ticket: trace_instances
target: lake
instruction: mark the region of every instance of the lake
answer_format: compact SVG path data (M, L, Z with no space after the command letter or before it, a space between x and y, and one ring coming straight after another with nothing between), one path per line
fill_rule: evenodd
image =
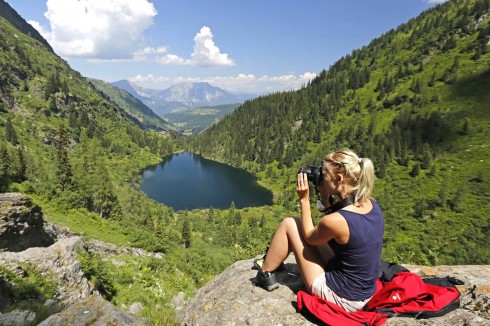
M233 201L236 208L253 207L272 204L272 192L260 186L254 176L244 170L203 158L195 153L183 152L168 157L160 165L149 167L143 171L141 189L147 196L176 210L203 208L212 208L228 209Z

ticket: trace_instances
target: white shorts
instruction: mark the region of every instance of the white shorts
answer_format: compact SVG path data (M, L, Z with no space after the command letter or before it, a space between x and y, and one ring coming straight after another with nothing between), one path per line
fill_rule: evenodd
M340 306L349 312L354 312L364 307L364 306L371 298L366 299L362 301L351 301L343 298L334 293L326 284L326 278L325 273L320 274L314 281L312 285L312 294L321 298L327 301L332 302Z

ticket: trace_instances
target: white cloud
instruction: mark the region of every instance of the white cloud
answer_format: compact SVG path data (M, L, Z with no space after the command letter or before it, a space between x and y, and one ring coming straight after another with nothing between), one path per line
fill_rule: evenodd
M157 13L152 3L144 0L47 0L47 11L45 15L50 24L50 30L43 28L36 22L29 22L44 36L59 55L70 57L86 57L106 59L120 58L130 58L135 49L144 45L146 41L143 32L153 24L153 18Z
M281 91L286 91L299 89L317 75L314 73L307 72L300 75L296 75L292 74L279 76L257 76L253 74L239 74L235 76L195 77L181 77L171 78L163 76L157 76L150 74L145 76L139 75L129 78L129 80L143 87L154 89L164 89L169 87L174 84L186 82L207 82L214 86L216 86L233 93L241 93L264 94Z
M194 47L194 51L191 56L193 64L200 66L234 66L234 61L230 59L226 53L221 53L219 48L215 44L213 40L213 35L210 28L204 25L196 35L194 39L195 43Z
M213 40L213 35L210 28L204 25L194 38L195 43L193 52L191 55L191 59L187 59L175 54L168 53L168 48L164 46L156 48L147 47L133 52L131 57L120 59L92 59L89 61L95 63L106 62L122 62L139 61L154 62L165 65L185 65L201 67L223 67L235 65L234 61L228 57L227 53L221 53L219 48L215 44Z
M151 74L149 74L145 76L141 75L137 75L128 79L131 81L139 85L148 85L146 84L153 85L163 85L171 81L170 80L169 78L164 76L155 76Z
M184 65L188 65L192 64L192 62L179 56L172 54L168 54L164 56L156 59L156 62L162 64L171 64Z
M163 46L157 48L147 47L144 48L134 52L133 54L136 56L142 56L150 54L164 54L168 52L168 51L167 47Z
M194 50L191 55L191 59L186 59L178 55L164 52L164 56L145 57L146 61L153 61L160 64L171 65L190 65L200 67L215 67L232 66L235 64L233 60L229 58L227 53L221 53L220 49L216 46L213 40L213 35L210 28L206 26L203 26L194 38ZM144 54L154 54L157 52L152 52ZM136 55L134 58L138 58Z

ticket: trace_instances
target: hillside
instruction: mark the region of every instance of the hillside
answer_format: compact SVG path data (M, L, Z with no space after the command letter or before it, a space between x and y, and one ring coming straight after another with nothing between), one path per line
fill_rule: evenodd
M299 167L319 163L324 155L333 148L350 147L363 156L372 158L376 166L378 179L375 196L384 209L386 221L384 256L389 260L427 264L474 264L490 262L488 239L490 220L490 153L487 146L490 135L490 59L489 43L490 27L490 2L485 0L448 1L431 9L394 30L390 30L369 44L343 57L299 91L274 94L246 102L233 113L190 141L193 150L208 157L259 173L263 183L275 190L275 201L291 209L295 204L293 177Z
M154 112L139 100L129 93L119 88L110 85L102 81L94 79L89 79L90 83L99 91L101 95L117 105L121 111L127 113L128 117L144 129L151 129L169 131L175 131L176 129L154 113Z
M0 17L2 17L7 21L13 25L17 30L35 39L44 45L49 51L53 52L52 48L49 44L34 27L25 21L7 2L1 1L0 4Z
M194 109L190 109L167 113L162 116L165 120L167 122L175 126L179 131L185 135L196 135L207 129L208 127L222 119L226 115L231 113L237 108L239 104L228 104L226 105L222 105L206 107L201 107Z

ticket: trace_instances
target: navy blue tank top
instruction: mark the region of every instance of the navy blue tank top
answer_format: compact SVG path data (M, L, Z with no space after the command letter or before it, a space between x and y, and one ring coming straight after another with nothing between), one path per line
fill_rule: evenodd
M328 262L326 270L326 282L330 289L340 296L351 301L362 301L372 296L375 291L376 281L378 277L383 240L384 228L384 219L380 208L376 201L371 199L373 207L369 213L365 214L361 214L344 210L337 211L346 219L350 233L348 242L345 244L340 244L333 239L327 242L336 255Z

